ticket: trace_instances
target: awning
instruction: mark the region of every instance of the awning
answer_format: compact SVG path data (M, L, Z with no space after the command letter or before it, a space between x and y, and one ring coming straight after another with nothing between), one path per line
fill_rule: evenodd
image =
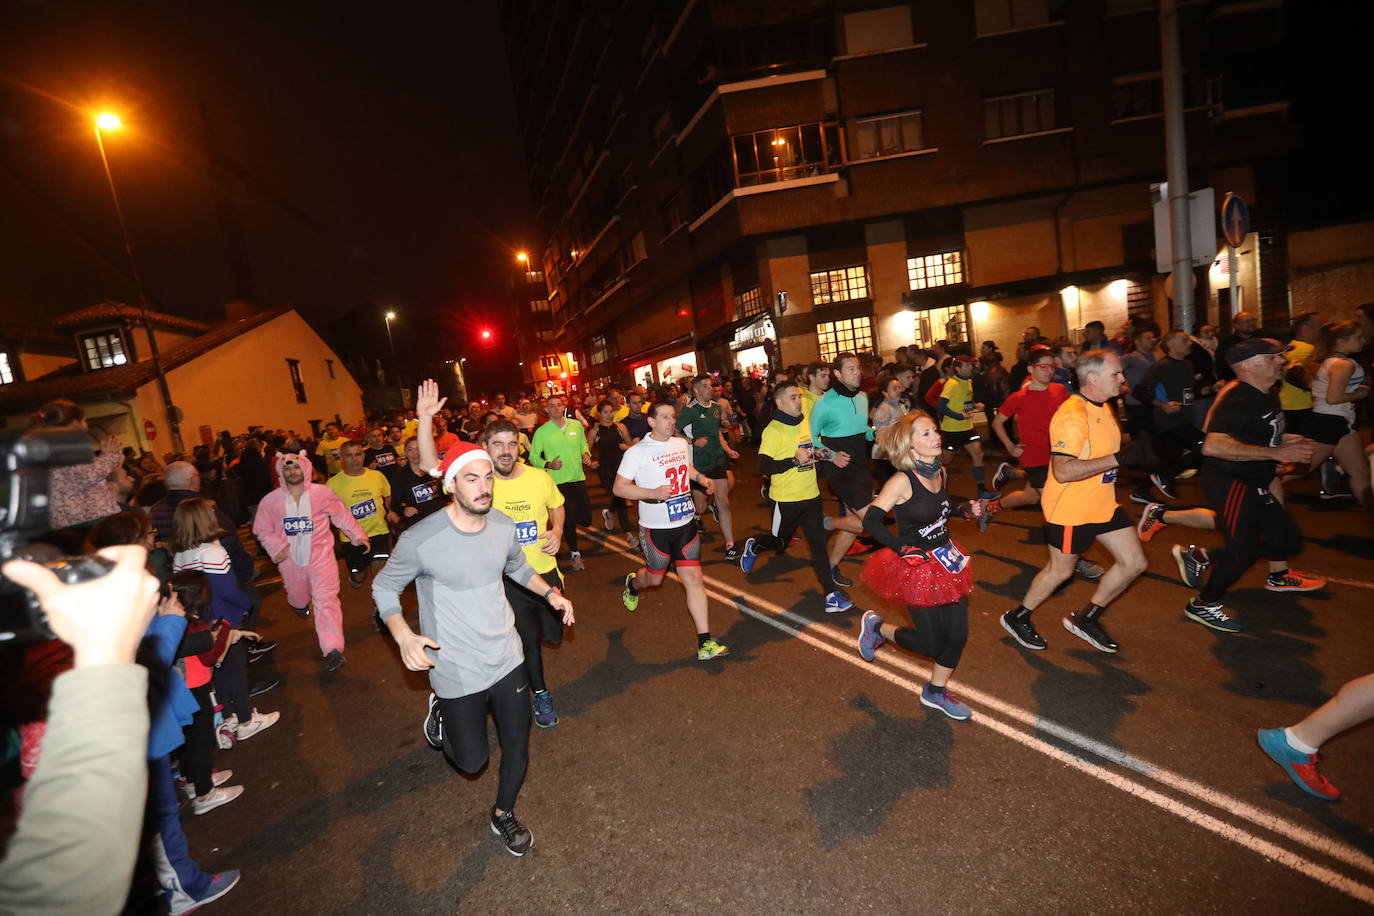
M1064 273L979 287L966 288L965 296L967 301L993 301L1056 292L1070 286L1089 286L1106 283L1119 279L1148 280L1154 273L1154 265L1150 263L1116 266Z
M691 331L670 340L630 355L619 357L617 361L618 368L629 369L636 365L660 360L680 353L687 349L696 349L693 341L694 335Z

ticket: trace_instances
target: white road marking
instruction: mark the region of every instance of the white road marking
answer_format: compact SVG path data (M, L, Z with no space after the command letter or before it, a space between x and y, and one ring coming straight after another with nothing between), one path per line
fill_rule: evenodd
M1161 784L1358 869L1374 874L1374 861L1359 850L1234 798L1165 768L1150 763L960 682L959 695L978 704ZM1374 905L1374 886L1363 884L1120 774L1085 760L982 711L971 720L1047 756L1288 867L1363 902ZM882 666L862 661L853 645L854 640L754 595L744 595L737 586L704 575L707 595L873 675L910 691L919 692L922 685ZM884 662L926 681L931 670L903 656L884 653ZM640 556L620 546L621 540L593 535L632 560Z

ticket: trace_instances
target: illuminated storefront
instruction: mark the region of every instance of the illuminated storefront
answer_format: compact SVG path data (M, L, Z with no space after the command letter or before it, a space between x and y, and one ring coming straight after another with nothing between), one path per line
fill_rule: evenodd
M698 373L696 353L692 351L688 351L679 355L657 362L655 367L659 383L676 382L680 383L693 377Z

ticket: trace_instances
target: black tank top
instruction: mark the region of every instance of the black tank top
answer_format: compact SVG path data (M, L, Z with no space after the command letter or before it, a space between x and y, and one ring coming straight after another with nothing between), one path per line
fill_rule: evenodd
M912 490L912 495L907 501L894 507L893 513L897 523L898 536L903 544L928 549L941 546L950 541L946 523L951 511L951 505L946 486L946 476L942 469L939 489L935 492L929 491L913 471L905 471Z
M611 474L618 470L623 454L620 447L622 443L618 429L614 424L608 428L598 424L596 450L602 474L606 474L609 467Z

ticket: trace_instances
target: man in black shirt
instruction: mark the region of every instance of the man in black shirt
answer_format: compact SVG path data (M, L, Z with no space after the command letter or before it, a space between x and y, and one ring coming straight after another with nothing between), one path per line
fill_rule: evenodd
M1210 394L1188 356L1193 342L1183 330L1174 329L1166 333L1161 343L1165 356L1151 365L1130 392L1141 405L1153 406L1152 417L1153 440L1160 457L1159 470L1138 486L1131 496L1134 501L1147 504L1153 502L1148 492L1151 484L1168 500L1177 499L1173 480L1184 470L1197 468L1201 458L1198 448L1203 435L1193 424L1192 406L1203 395Z
M408 528L446 505L449 500L436 479L422 468L418 440L413 436L404 441L406 463L393 468L389 477L392 493L391 501L392 509L387 518L399 532Z
M368 429L366 436L366 447L364 453L364 464L365 468L381 471L389 480L399 462L394 449L384 441L383 431L382 427L374 425Z
M1258 322L1254 314L1246 311L1241 311L1234 315L1231 322L1231 330L1220 337L1215 355L1217 375L1218 380L1228 380L1236 377L1227 356L1229 349L1241 342L1256 338Z
M1284 345L1272 339L1255 338L1235 343L1227 352L1226 361L1237 379L1221 391L1207 419L1200 478L1203 497L1216 514L1216 525L1223 535L1224 547L1213 556L1211 574L1198 595L1187 603L1185 617L1220 632L1236 632L1242 628L1222 610L1221 597L1261 555L1284 560L1300 551L1303 542L1277 491L1276 471L1279 463L1302 463L1311 460L1313 445L1300 437L1284 435L1284 417L1278 398L1271 391L1285 371Z

